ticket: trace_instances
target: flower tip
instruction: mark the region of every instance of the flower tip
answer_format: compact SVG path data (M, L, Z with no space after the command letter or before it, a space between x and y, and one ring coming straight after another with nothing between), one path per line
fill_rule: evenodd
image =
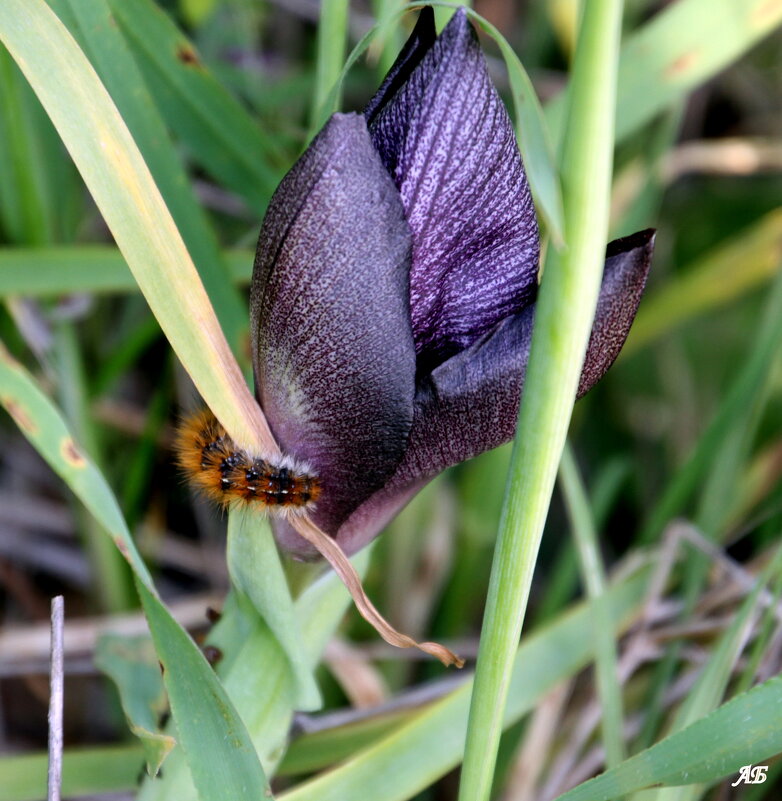
M437 37L433 7L426 6L421 11L412 32L399 55L379 88L364 110L364 115L369 125L385 105L407 81L434 44Z
M654 247L657 231L653 228L649 228L634 233L630 235L613 240L607 245L606 252L606 258L609 259L618 255L641 249L650 255Z
M417 19L415 28L420 30L422 32L431 32L433 36L436 36L436 29L434 7L432 6L424 6L421 10Z
M467 7L463 6L459 6L454 13L440 35L447 39L451 37L457 38L466 36L477 41L477 34L469 19Z
M365 135L367 128L365 118L361 114L354 112L335 112L327 121L322 129L321 134L334 137L340 137L346 135L352 135L356 133L360 135Z
M588 347L577 395L580 398L599 381L616 359L628 335L644 290L652 259L656 231L650 228L613 241L607 247L603 280L592 333Z

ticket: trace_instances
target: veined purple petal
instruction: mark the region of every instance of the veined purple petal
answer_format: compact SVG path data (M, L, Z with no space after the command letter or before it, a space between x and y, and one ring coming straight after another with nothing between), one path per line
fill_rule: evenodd
M418 57L420 61L391 98L387 87L379 102L370 104L370 131L374 143L400 192L413 235L413 258L410 280L411 306L419 375L425 374L493 328L498 321L521 310L534 297L539 257L538 229L531 197L511 123L503 104L493 86L474 31L461 8L432 46L413 45L404 69Z
M255 263L251 293L252 348L257 397L283 450L317 471L324 490L313 517L326 532L335 533L342 520L391 477L403 455L413 415L415 356L409 313L408 286L410 236L399 195L371 142L363 115L334 115L276 190L263 223ZM305 552L304 542L284 523L275 528L287 547Z
M405 456L391 480L356 511L339 530L338 541L348 553L355 552L369 542L427 481L446 468L509 441L514 436L529 354L535 308L534 304L498 324L495 329L434 370L429 379L419 382L414 419ZM647 230L613 242L609 246L594 324L584 363L578 393L579 398L602 377L616 358L628 334L642 294L652 257L654 232Z

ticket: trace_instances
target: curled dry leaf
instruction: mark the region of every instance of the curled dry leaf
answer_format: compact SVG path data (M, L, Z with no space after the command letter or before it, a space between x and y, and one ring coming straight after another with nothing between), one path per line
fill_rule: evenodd
M446 666L454 665L458 668L464 667L464 660L444 646L434 642L418 642L408 636L397 631L378 611L366 594L359 577L350 561L336 542L316 526L308 516L293 518L292 523L298 533L317 549L330 564L347 588L358 610L364 619L377 630L381 637L391 645L402 648L417 648L441 661Z

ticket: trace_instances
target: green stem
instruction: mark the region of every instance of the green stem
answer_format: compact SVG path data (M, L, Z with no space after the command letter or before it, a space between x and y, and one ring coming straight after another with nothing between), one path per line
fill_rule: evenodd
M567 430L599 292L608 224L612 165L617 66L622 13L622 0L596 0L585 5L573 69L567 130L578 132L565 141L562 157L566 249L559 253L550 248L538 303L527 376L485 612L471 707L459 801L484 801L489 798L512 664L526 609L534 567Z
M600 555L592 512L572 450L566 444L560 467L560 480L580 564L581 572L591 604L595 649L597 686L602 708L601 724L607 768L619 764L625 757L623 734L623 707L618 674L616 648L611 623L610 610L606 604L606 585L604 569Z

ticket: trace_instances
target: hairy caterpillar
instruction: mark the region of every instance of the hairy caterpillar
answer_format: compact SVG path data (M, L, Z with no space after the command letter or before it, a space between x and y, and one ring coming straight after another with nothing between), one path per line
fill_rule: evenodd
M190 482L210 499L223 506L236 502L257 504L273 513L287 514L310 509L320 496L321 486L318 478L294 463L276 464L247 453L232 440L219 422L207 408L183 418L177 429L175 444L178 464Z

